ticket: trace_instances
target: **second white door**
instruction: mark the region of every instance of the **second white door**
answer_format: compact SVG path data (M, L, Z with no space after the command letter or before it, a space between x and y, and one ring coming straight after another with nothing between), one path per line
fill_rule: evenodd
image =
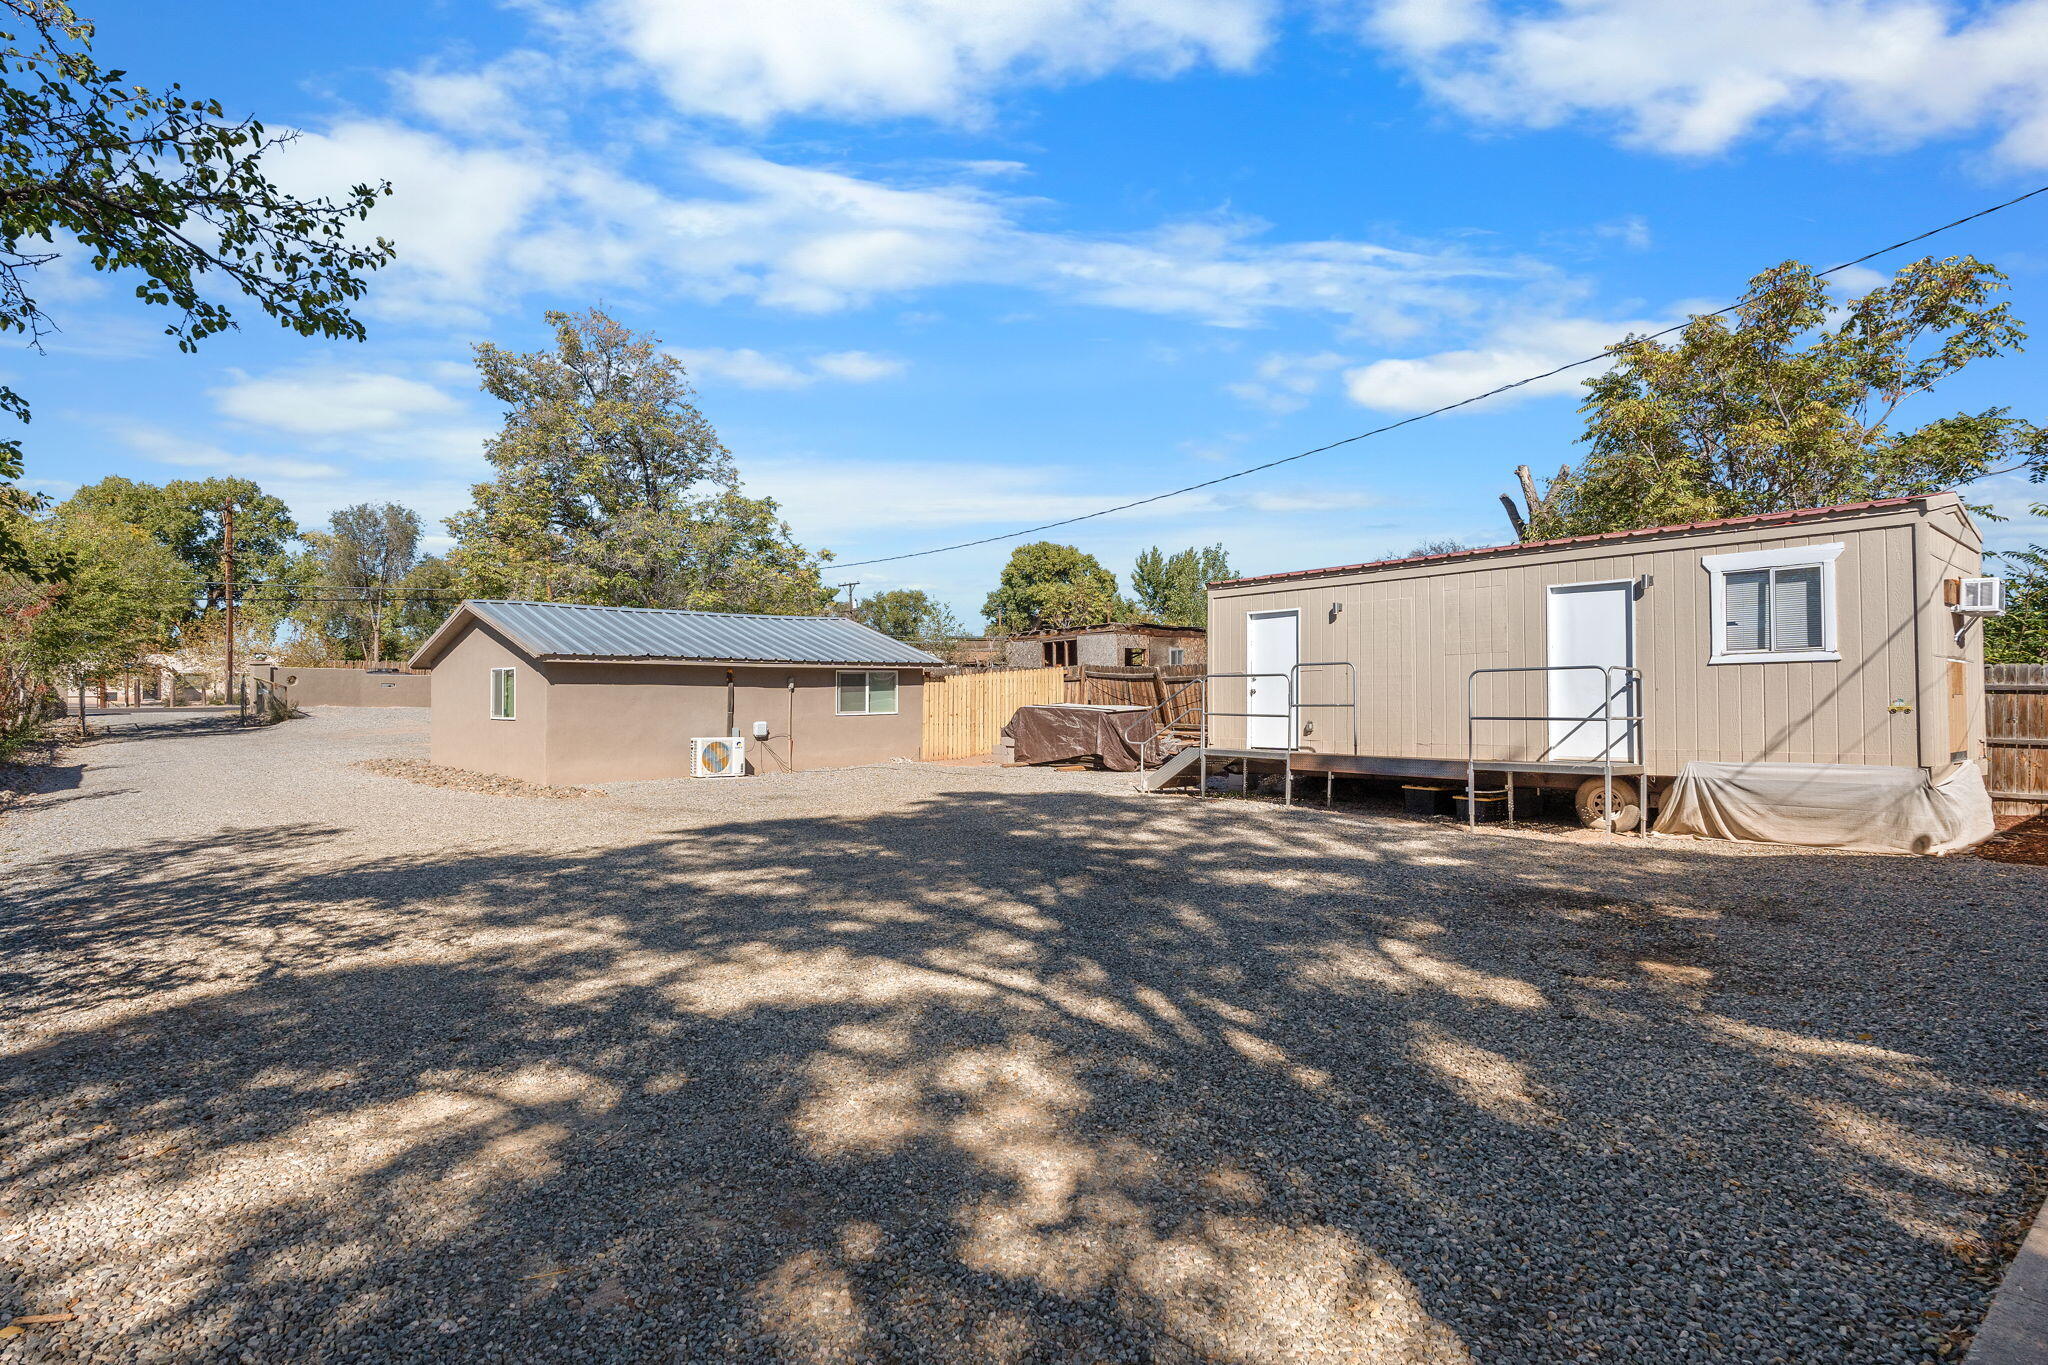
M1299 660L1298 611L1251 613L1248 619L1247 671L1256 675L1248 680L1246 712L1257 713L1247 719L1247 741L1250 748L1293 749L1296 743L1296 726L1290 693L1291 671Z

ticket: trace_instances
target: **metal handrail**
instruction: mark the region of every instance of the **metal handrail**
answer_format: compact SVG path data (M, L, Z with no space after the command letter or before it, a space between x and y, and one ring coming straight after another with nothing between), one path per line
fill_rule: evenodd
M1600 755L1605 819L1613 820L1614 722L1622 721L1630 755L1625 761L1640 765L1638 726L1646 719L1642 713L1613 714L1614 674L1624 674L1624 687L1634 687L1634 700L1639 706L1642 693L1642 670L1634 666L1587 665L1506 666L1471 670L1467 678L1467 828L1476 829L1476 722L1490 721L1590 722L1594 716L1482 715L1473 712L1475 679L1484 674L1578 671L1593 671L1603 675L1603 693L1600 716L1605 743ZM1638 772L1639 828L1642 837L1648 836L1647 778ZM1509 825L1513 823L1513 767L1503 764Z
M1252 713L1218 712L1210 709L1209 682L1220 679L1241 679L1248 680L1264 677L1289 678L1288 673L1259 671L1238 673L1206 673L1201 676L1204 686L1204 709L1200 740L1197 794L1207 794L1208 754L1210 746L1210 724L1212 717L1220 715L1236 718L1272 718L1292 721L1293 709L1283 713ZM1291 751L1282 749L1282 755L1286 765L1285 787L1288 800L1291 805Z
M1358 683L1355 663L1349 660L1296 663L1290 671L1290 709L1295 712L1305 706L1324 709L1349 708L1351 715L1352 740L1350 752L1355 756L1358 751ZM1305 703L1300 700L1300 671L1305 668L1342 667L1348 669L1351 686L1351 700L1346 702ZM1298 714L1289 716L1298 724Z

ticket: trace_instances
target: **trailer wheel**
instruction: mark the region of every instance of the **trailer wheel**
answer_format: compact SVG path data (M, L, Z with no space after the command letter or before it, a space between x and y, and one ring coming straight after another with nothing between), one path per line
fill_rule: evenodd
M1606 809L1605 783L1601 777L1591 777L1580 784L1575 796L1575 808L1580 824L1589 829L1605 829L1619 833L1634 830L1642 817L1632 779L1617 778L1613 783L1615 809L1610 817Z

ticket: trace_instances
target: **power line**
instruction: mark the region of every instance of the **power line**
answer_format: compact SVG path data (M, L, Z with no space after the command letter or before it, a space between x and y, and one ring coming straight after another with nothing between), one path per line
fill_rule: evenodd
M860 561L834 562L836 570L889 563L1024 537L1135 508L1232 481L1374 437L1459 409L1589 364L1608 359L1627 346L1640 346L1684 329L1701 317L1719 317L1739 309L1740 302L1703 314L1689 316L1687 320L1617 346L1381 426L1316 447L1185 486L1087 513L1027 528L933 548ZM1814 273L1819 277L1831 275L2047 193L2047 184L2014 197Z

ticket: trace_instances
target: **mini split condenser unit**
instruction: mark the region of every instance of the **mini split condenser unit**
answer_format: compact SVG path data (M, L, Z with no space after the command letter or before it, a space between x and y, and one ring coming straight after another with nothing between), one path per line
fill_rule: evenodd
M1958 597L1954 610L1962 614L1988 616L2005 614L2004 581L1995 577L1965 577L1960 579Z
M738 737L707 737L691 739L691 760L693 777L736 777L745 773L745 740Z

